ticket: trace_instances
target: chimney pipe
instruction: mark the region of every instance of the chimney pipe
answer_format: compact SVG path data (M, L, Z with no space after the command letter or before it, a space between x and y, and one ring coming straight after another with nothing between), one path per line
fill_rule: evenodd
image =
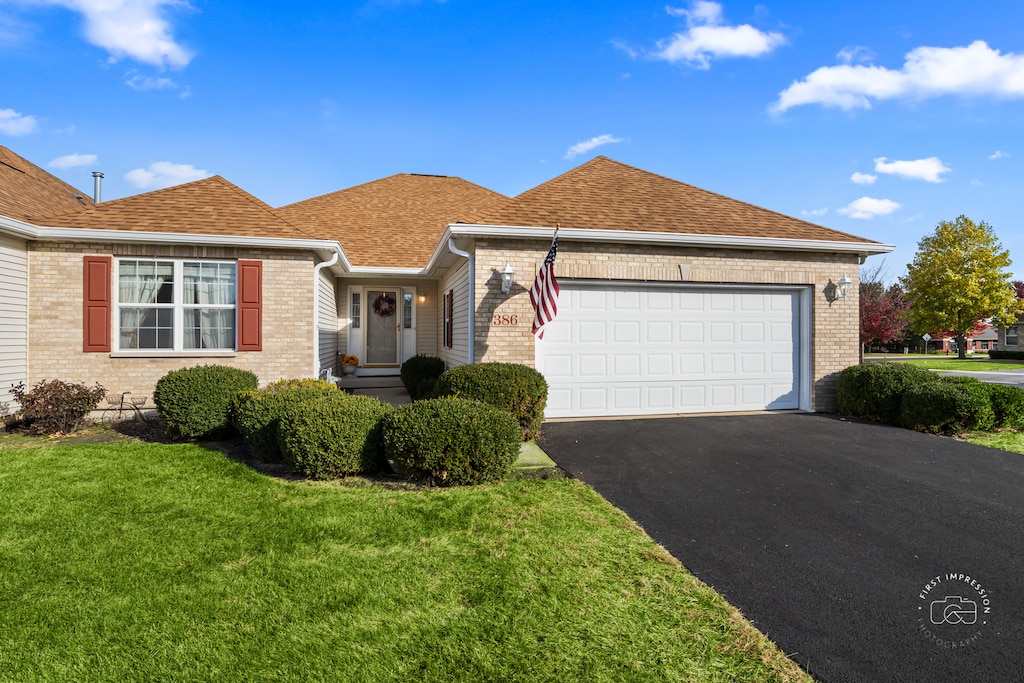
M94 197L93 195L94 204L97 204L101 202L101 193L102 179L105 175L101 172L95 170L92 174L94 179Z

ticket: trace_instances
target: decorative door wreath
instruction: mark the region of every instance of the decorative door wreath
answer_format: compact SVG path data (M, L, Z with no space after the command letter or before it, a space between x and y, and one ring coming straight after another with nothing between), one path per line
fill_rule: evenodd
M395 313L396 305L396 299L386 294L381 294L374 300L373 309L375 313L383 317L389 317Z

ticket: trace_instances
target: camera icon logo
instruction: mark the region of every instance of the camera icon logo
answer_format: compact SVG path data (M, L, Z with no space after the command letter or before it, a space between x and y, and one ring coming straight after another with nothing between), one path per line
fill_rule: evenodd
M930 619L933 624L972 625L977 622L977 603L961 596L947 596L942 600L933 601L930 605Z

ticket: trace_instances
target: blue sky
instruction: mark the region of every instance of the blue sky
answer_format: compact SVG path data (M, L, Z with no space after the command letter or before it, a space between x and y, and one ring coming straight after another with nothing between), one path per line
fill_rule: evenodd
M929 1L833 3L802 1L574 2L392 0L287 3L185 0L0 0L0 143L90 193L93 169L105 172L104 200L218 173L275 207L402 171L456 175L506 194L516 194L600 154L704 188L897 247L885 260L890 279L902 274L920 239L940 221L964 214L991 223L1024 279L1024 68L1024 3L978 0L970 4Z

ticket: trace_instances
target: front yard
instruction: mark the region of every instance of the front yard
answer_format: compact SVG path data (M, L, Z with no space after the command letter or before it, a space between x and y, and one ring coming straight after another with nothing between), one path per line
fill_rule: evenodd
M42 680L561 681L695 680L700 681L804 681L809 679L719 596L692 576L621 513L577 480L520 481L491 486L437 490L355 480L314 485L264 476L214 450L194 445L130 443L33 446L15 438L0 446L0 680Z

